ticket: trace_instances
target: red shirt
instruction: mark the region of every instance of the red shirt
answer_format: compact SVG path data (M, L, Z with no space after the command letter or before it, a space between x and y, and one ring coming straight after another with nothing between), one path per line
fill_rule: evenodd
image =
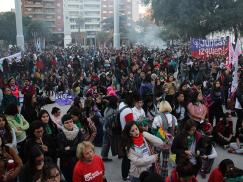
M87 163L79 160L76 164L74 168L73 175L73 182L103 182L104 170L104 165L102 160L99 156L95 155L90 163Z
M214 169L210 175L208 182L224 182L224 177L221 172L217 167L216 169Z
M180 182L180 178L179 180L176 170L177 169L173 169L171 173L171 176L168 176L165 181L166 182ZM189 182L197 182L197 181L196 177L193 176L190 180Z

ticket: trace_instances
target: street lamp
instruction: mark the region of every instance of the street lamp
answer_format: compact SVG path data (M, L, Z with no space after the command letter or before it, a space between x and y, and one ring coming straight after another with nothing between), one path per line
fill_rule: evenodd
M22 18L21 2L21 0L15 0L15 9L16 25L16 29L17 33L16 38L17 45L23 52L24 50L24 38L23 33Z

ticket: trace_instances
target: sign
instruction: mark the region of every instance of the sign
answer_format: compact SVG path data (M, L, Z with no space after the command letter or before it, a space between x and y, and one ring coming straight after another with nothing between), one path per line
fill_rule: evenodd
M211 56L224 56L228 57L229 49L229 37L223 37L219 39L192 39L191 42L191 51L192 57L199 58L203 58L205 59Z
M21 60L22 56L21 57L21 52L17 52L19 53L16 53L12 55L5 57L1 58L0 61L0 65L2 65L4 59L7 59L9 63L10 64L12 64L13 60L13 59L17 62L19 62Z

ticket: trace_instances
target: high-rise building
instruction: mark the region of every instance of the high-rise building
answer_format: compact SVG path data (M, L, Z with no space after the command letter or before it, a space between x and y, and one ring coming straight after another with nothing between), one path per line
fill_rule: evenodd
M119 0L119 7L120 15L124 15L127 17L128 21L137 21L139 16L138 14L139 8L138 10L139 0ZM104 20L110 17L113 17L114 13L114 0L101 0L101 19Z
M95 40L96 32L100 31L101 29L100 25L101 17L101 0L64 0L64 12L65 16L64 19L64 23L65 27L64 36L68 36L69 32L71 33L72 40L77 39L82 39L81 44L95 44Z
M63 33L64 29L63 14L63 0L22 0L22 8L23 16L27 16L33 19L34 20L39 20L44 21L49 29L54 33Z

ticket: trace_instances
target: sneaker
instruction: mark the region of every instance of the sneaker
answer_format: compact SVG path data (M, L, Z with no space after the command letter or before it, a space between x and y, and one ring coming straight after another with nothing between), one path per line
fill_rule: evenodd
M105 162L111 162L113 160L109 158L103 158L101 159Z
M130 179L129 175L128 177L124 178L123 177L123 181L129 181Z
M229 145L224 145L223 148L225 149L229 148Z

